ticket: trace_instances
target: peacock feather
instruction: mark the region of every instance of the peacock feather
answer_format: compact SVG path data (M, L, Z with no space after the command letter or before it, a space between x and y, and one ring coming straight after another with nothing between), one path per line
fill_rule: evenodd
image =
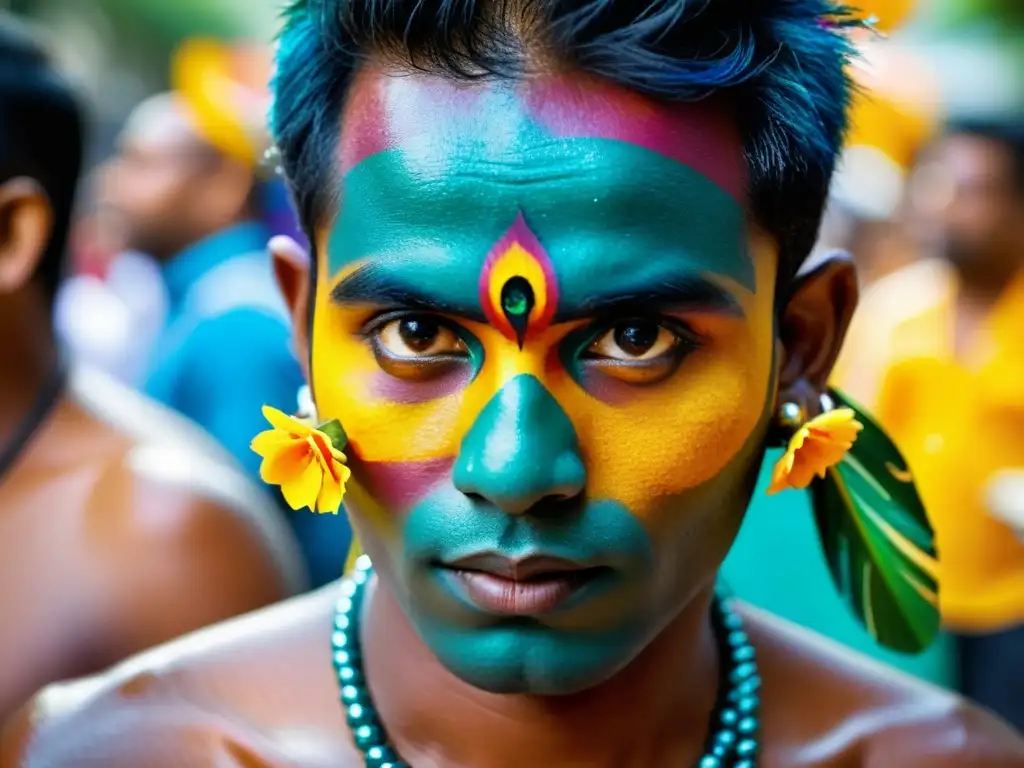
M864 410L835 389L830 394L837 407L853 408L863 429L850 452L821 479L816 479L811 487L818 529L828 565L839 591L871 635L882 645L906 653L919 653L931 643L939 629L937 566L932 529L906 463L888 436Z

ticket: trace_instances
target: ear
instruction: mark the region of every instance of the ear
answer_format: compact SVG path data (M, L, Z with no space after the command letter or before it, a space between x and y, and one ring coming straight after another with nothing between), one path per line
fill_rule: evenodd
M852 258L844 252L833 252L808 263L797 276L791 297L781 316L779 333L783 351L782 366L779 379L779 404L791 402L801 406L810 416L820 412L820 395L825 392L833 366L838 356L858 299L858 285Z
M309 381L309 317L310 303L315 299L310 294L310 277L311 261L308 253L292 238L285 236L278 236L270 240L269 247L273 260L275 274L279 288L289 309L292 321L295 349L307 381Z
M20 288L32 277L49 241L52 231L52 210L48 197L40 184L33 179L26 177L16 177L0 185L0 293L10 293Z

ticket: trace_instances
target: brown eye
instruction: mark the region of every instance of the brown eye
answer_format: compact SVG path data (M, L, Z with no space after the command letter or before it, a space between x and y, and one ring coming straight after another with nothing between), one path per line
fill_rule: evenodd
M383 352L395 358L404 359L420 359L451 355L463 355L467 351L464 343L453 331L434 318L427 316L409 316L392 320L381 327L377 332L377 343Z
M656 359L668 354L682 342L678 335L655 320L645 319L638 319L621 322L607 331L592 343L586 354L591 359L606 359L625 362L644 362Z
M641 317L620 321L600 334L583 353L581 363L592 369L630 384L649 385L663 381L673 374L687 354L700 346L698 338L682 324L665 318L647 318Z
M443 319L426 314L416 315L409 314L382 322L368 334L377 363L384 372L396 378L420 382L435 379L462 367L470 355L466 344L455 330Z

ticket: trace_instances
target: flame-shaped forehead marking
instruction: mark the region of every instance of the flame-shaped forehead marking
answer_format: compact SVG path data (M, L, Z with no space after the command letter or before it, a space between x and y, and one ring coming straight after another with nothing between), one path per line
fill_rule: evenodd
M481 304L488 321L508 338L522 347L526 339L546 329L555 315L558 299L558 289L552 265L543 247L528 227L521 212L510 228L489 252L481 273L479 287Z

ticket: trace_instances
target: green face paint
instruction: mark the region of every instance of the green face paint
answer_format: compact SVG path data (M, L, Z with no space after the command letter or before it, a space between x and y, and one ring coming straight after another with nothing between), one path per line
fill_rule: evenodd
M597 501L577 506L574 515L545 518L526 516L510 517L495 507L471 503L459 490L446 486L418 504L408 516L403 530L404 552L401 583L408 592L402 596L412 624L444 665L462 679L485 690L510 693L561 694L584 689L600 682L646 642L655 610L644 593L655 566L651 541L636 517L615 501ZM451 575L430 565L438 560L452 560L477 552L496 552L510 558L537 551L579 562L615 562L616 568L587 586L557 612L540 618L487 615L466 600ZM608 613L616 618L611 623L602 617Z
M355 476L376 479L375 512L352 509L381 558L381 581L396 592L419 635L450 670L475 685L495 691L562 694L599 684L627 665L712 577L739 523L757 473L769 399L773 253L755 260L743 205L710 175L651 147L610 136L565 135L534 119L507 93L476 102L474 118L420 110L429 129L410 130L386 112L386 128L347 142L372 144L384 135L388 145L346 165L338 216L319 244L330 279L314 339L325 351L314 359L319 405L342 420L352 440ZM696 362L662 385L630 388L626 399L602 398L590 387L587 348L607 330L608 317L637 311L702 323ZM468 353L474 374L438 390L412 378L385 387L359 328L372 312L439 313L486 354ZM514 564L531 557L561 558L599 572L554 608L534 611L487 611L466 587L458 562L482 554ZM524 268L525 259L488 262L512 228L533 241L537 264ZM575 115L578 124L622 122L614 99L603 97ZM672 117L661 138L697 136L703 123ZM739 143L707 161L705 165L739 163ZM393 350L408 353L392 333ZM531 314L545 321L529 328ZM704 145L686 150L696 158Z
M605 139L570 139L536 146L495 173L471 157L452 156L447 174L429 176L406 151L390 150L368 157L346 176L339 215L328 241L328 263L332 275L351 262L370 257L397 270L417 272L425 291L440 296L456 306L479 307L477 278L489 251L522 212L553 263L561 291L560 306L566 313L587 305L596 291L617 277L671 264L681 274L720 274L751 290L754 271L747 247L745 214L735 200L698 172L644 148Z

